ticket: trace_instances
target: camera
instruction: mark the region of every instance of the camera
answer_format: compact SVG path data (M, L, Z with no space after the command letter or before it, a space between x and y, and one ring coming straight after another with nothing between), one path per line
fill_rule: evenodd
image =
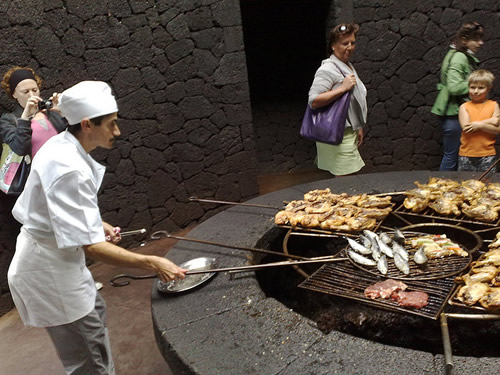
M39 111L44 110L48 110L52 108L53 107L53 103L50 99L48 100L42 100L38 102L38 109Z

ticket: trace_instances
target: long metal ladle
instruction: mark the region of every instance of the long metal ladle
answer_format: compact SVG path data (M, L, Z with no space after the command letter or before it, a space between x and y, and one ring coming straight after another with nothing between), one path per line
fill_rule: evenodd
M347 260L347 258L330 258L328 259L315 259L300 261L286 261L244 266L199 270L190 270L186 272L186 276L191 275L208 273L229 272L235 273L236 272L243 272L274 267L300 265L304 264L334 262ZM140 276L128 274L119 274L110 279L110 283L112 286L119 287L129 285L130 281L126 280L122 281L116 281L120 279L130 279L135 280L152 279L157 277L157 274Z

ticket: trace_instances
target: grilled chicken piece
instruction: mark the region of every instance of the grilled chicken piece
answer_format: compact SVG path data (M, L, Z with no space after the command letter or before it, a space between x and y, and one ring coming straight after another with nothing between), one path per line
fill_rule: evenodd
M362 230L367 229L369 230L374 228L376 225L376 220L372 218L360 216L356 217L355 217L347 219L347 224L351 229L353 231L358 231Z
M360 212L358 214L359 216L367 218L379 219L383 219L388 216L392 210L391 206L386 208L361 208Z
M498 217L498 212L490 206L485 204L481 204L473 206L465 203L462 206L462 212L468 217L482 221L486 221L488 222L495 221Z
M457 204L457 205L461 205L463 203L464 199L464 193L463 191L460 187L454 190L446 191L442 192L442 193L441 197L446 200L451 201Z
M323 200L330 195L331 191L329 188L325 188L327 189L320 189L312 190L305 194L304 195L304 200L311 202L314 202L318 200Z
M333 212L338 215L342 216L346 218L354 217L358 215L361 209L359 207L351 205L346 205L348 206L336 206L333 208Z
M320 223L320 227L323 229L328 230L339 230L336 228L338 228L345 224L346 222L346 218L342 216L338 215L330 215L329 218Z
M492 249L500 247L500 231L498 232L497 232L495 240L487 247L491 249Z
M462 181L461 185L465 187L469 188L478 192L483 191L481 190L485 189L486 185L484 182L474 179L470 179L468 180Z
M489 310L499 310L500 308L500 288L490 288L490 289L489 293L488 293L479 300L479 303L485 308Z
M302 210L310 204L310 203L307 202L303 200L292 200L294 201L290 201L286 206L284 210L287 211L293 212L297 212Z
M499 287L500 287L500 268L494 267L497 269L495 274L493 278L490 281L490 286Z
M417 213L421 212L427 208L429 203L429 199L427 198L422 198L415 196L408 196L405 199L403 203L406 209L410 210L413 212Z
M323 202L317 201L306 207L305 207L304 211L308 214L319 214L331 212L333 207L331 203L327 202Z
M420 185L417 180L415 183L420 187L418 188L409 190L404 193L409 197L415 197L423 199L430 199L431 195L431 190L427 188L426 189L426 185Z
M454 189L460 186L460 183L454 180L435 177L430 177L427 185L430 189L445 190L449 190Z
M487 284L479 282L470 282L460 288L459 292L457 294L456 298L460 301L468 305L473 305L486 295L490 291L490 287Z
M285 225L289 224L289 216L291 213L291 212L283 210L284 211L279 211L275 216L275 224L280 225Z
M482 195L485 197L498 201L500 201L500 188L494 188L490 185L493 185L492 184L488 185L486 190L483 191Z
M474 282L490 282L494 278L498 271L497 266L487 265L480 267L472 267L470 274L464 275L468 278L461 278L465 281Z
M452 200L448 200L443 197L441 197L430 203L429 202L428 206L438 213L447 216L452 215L458 216L462 213L461 212L456 202Z
M360 207L365 208L384 208L390 206L392 203L391 198L392 200L391 196L378 197L370 195L368 195L361 200L356 204Z
M484 195L481 195L471 201L471 206L476 206L484 204L485 205L489 206L493 209L499 212L500 208L500 200L496 200L492 198L488 197Z

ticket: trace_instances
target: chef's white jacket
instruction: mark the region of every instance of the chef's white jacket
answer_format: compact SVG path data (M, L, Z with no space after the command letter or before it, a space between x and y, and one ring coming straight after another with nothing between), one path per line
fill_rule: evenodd
M8 281L14 302L25 325L45 327L70 323L84 317L94 308L96 292L95 284L90 272L85 264L85 255L81 246L106 241L97 200L97 192L103 179L105 168L94 160L83 148L78 140L70 133L66 131L49 139L38 152L32 163L31 171L24 190L18 199L12 211L13 215L23 226L16 245L16 251L8 272Z

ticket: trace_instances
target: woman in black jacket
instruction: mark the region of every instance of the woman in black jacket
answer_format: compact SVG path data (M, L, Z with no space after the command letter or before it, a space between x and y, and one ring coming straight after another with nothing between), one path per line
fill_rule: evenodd
M40 89L42 82L40 78L31 68L23 67L15 67L10 69L3 77L1 84L8 95L17 101L14 111L10 113L3 114L0 119L0 136L3 143L7 143L15 153L22 156L27 155L34 157L39 148L51 137L64 130L67 125L66 121L59 115L57 108L57 94L54 94L49 101L44 101L40 96Z
M19 155L29 155L33 157L41 146L52 136L64 130L67 125L66 120L57 113L57 105L50 109L40 109L38 103L45 103L40 96L41 79L31 68L23 67L15 67L8 70L3 77L1 84L8 95L17 101L15 109L12 113L4 113L0 118L0 137L2 142L8 144L12 150ZM8 260L6 264L0 264L0 278L4 277L13 254L15 250L16 237L19 232L20 224L11 216L11 211L17 197L16 195L7 195L0 192L0 253L6 252L11 256L6 259L2 257L2 261ZM57 104L57 94L50 98Z

